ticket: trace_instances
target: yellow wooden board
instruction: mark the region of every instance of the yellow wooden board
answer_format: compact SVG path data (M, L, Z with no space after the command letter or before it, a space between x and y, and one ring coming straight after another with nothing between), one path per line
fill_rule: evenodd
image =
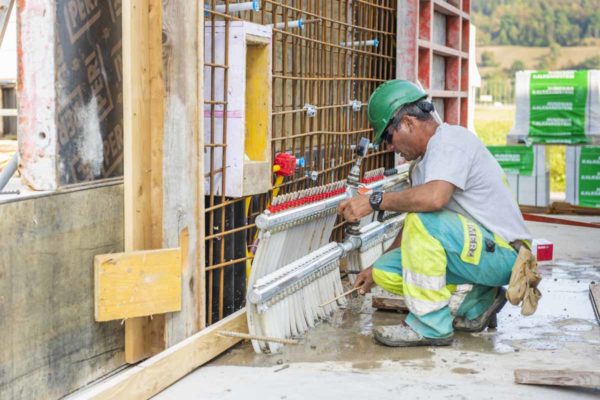
M181 250L177 248L101 255L97 255L94 260L95 286L95 317L97 321L106 321L159 314L181 310L181 285L182 263Z
M116 399L148 399L160 392L200 366L208 362L243 339L233 337L226 337L219 335L219 331L230 331L242 333L248 333L246 311L242 309L145 361L136 365L105 380L74 396L72 400L85 399L101 400Z

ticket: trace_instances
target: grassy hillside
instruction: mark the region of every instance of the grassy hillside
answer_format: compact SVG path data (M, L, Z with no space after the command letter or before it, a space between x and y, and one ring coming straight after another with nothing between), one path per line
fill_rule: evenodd
M582 45L590 38L600 38L600 0L472 0L472 19L475 25L481 29L477 39L479 44L540 46L549 46L554 43L564 46Z
M477 46L476 54L477 62L480 67L480 72L484 75L489 71L499 68L504 69L509 69L515 61L520 60L525 64L526 69L537 69L539 65L545 57L550 57L551 51L549 47L500 46ZM574 65L580 64L585 60L600 55L600 42L594 46L561 47L558 51L559 55L556 59L556 65L554 69L564 69ZM483 67L481 57L484 52L492 52L494 60L498 63L496 67Z

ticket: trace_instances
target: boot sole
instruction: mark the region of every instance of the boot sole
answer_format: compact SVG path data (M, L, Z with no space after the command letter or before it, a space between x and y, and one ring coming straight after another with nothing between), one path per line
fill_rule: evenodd
M377 342L389 347L403 347L426 346L449 346L454 342L452 337L449 338L435 339L426 338L422 340L414 342L412 341L397 341L381 337L374 335L374 337Z
M495 328L497 327L497 315L502 308L503 308L507 301L505 294L505 290L500 290L494 301L495 303L497 299L500 299L500 303L496 306L488 317L480 324L475 327L461 327L453 326L454 330L457 331L468 332L472 333L479 332L483 331L486 327Z

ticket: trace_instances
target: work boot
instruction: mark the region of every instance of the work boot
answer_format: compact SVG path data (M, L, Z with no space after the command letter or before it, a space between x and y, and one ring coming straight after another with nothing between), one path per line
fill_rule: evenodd
M404 323L399 325L381 326L374 328L374 337L376 341L384 345L394 347L430 346L447 346L451 344L453 340L452 336L445 338L427 338L416 332Z
M497 315L506 303L506 290L501 287L491 305L478 317L472 320L470 320L464 317L456 317L453 322L453 328L458 331L475 332L482 332L486 327L493 328L497 328Z

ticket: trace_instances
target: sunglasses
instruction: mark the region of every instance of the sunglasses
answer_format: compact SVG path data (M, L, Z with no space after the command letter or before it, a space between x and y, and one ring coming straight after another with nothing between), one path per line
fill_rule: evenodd
M382 141L390 145L392 144L393 135L393 131L392 133L391 130L388 126L383 133Z

